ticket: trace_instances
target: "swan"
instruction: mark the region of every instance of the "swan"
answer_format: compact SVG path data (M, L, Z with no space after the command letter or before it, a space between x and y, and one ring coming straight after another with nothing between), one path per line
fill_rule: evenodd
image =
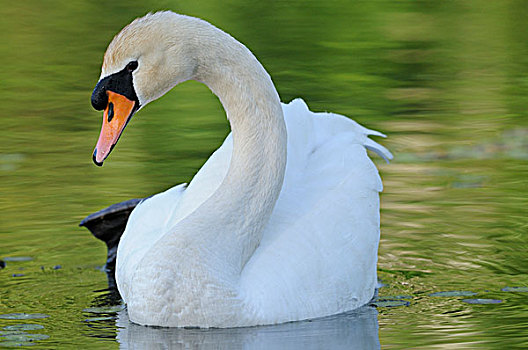
M375 151L387 160L393 157L386 148L369 139L369 135L385 136L378 132L367 129L348 118L337 114L311 112L301 98L282 105L270 76L250 51L231 36L203 20L166 11L149 14L134 20L113 38L105 53L100 78L90 99L95 110L104 110L102 129L93 154L93 161L99 166L107 158L133 114L183 81L195 80L207 85L222 103L232 130L219 149L214 152L188 185L182 184L151 197L137 206L130 216L118 247L116 267L116 281L132 322L142 325L170 327L239 327L281 323L333 315L360 307L372 298L377 284L376 265L380 231L379 196L382 185L377 169L366 153L366 148Z

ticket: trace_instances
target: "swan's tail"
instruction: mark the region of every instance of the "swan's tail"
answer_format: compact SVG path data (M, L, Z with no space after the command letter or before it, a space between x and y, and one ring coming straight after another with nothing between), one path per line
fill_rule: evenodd
M384 159L388 164L390 162L389 161L393 159L393 155L392 154L388 149L376 142L369 138L367 137L371 135L377 136L386 137L385 135L379 132L373 130L365 129L368 130L368 131L366 139L363 144L367 149L374 152Z
M383 146L369 138L369 136L375 136L386 137L385 135L377 131L365 128L355 121L345 116L339 114L326 112L312 112L307 105L301 98L293 99L289 104L283 104L284 113L286 118L299 118L295 123L297 129L301 125L306 129L308 120L311 127L309 128L316 138L320 137L327 141L330 135L337 135L345 131L352 132L355 136L356 141L361 144L367 149L373 151L381 157L387 162L394 158L389 150ZM315 119L311 118L305 118L308 114L316 117ZM314 122L317 124L310 124ZM315 143L322 143L318 141ZM319 125L316 123L322 123Z

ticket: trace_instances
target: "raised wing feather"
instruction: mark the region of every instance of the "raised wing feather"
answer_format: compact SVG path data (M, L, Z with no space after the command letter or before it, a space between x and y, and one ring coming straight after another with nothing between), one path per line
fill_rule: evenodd
M381 180L375 166L366 154L367 145L387 159L393 158L389 151L368 138L368 135L380 135L342 116L328 113L312 113L301 99L283 107L288 129L288 161L284 185L260 245L244 269L241 281L241 296L252 306L257 318L269 319L276 315L276 322L281 322L280 317L302 319L314 314L330 314L352 309L368 302L376 282L377 249L379 241L379 192L382 188Z

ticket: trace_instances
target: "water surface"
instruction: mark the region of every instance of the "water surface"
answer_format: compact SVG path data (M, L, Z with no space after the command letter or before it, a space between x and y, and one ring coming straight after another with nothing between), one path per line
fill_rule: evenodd
M24 313L49 315L45 318L17 320L0 318L0 328L22 324L42 325L25 333L50 336L33 338L36 349L64 346L88 348L134 347L158 339L183 346L225 344L225 348L262 348L311 343L305 339L321 339L331 347L350 345L389 348L433 347L476 348L522 348L528 346L528 292L520 287L528 286L527 247L528 103L528 5L522 1L384 1L222 2L122 1L16 1L0 8L0 101L0 257L28 257L32 259L6 259L6 267L0 270L0 314ZM380 298L407 301L401 307L371 307L339 317L298 324L233 331L164 330L144 329L129 323L123 311L96 309L119 303L106 289L106 276L99 270L105 260L105 247L77 224L84 216L116 202L150 195L182 182L187 182L228 133L228 126L218 100L202 84L187 82L137 114L103 168L94 167L90 157L100 129L101 113L92 110L88 99L98 78L103 51L115 33L135 17L152 10L168 8L207 19L247 44L270 72L284 102L302 96L314 111L326 110L348 115L366 126L386 133L389 137L382 142L397 156L390 165L376 159L386 187L382 195L382 237L379 256ZM501 303L469 303L465 299L497 300Z

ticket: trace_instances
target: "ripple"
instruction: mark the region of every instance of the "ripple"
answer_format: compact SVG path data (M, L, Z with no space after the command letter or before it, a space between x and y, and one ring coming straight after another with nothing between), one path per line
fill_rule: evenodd
M12 325L3 327L4 330L13 331L20 331L37 330L44 329L44 326L39 324L19 324L15 325Z
M4 257L3 260L7 262L21 262L32 261L33 259L32 257L26 256L20 256L18 257Z
M398 295L394 296L384 296L383 298L388 300L399 299L413 299L415 298L411 295Z
M24 313L12 313L10 314L0 314L0 319L24 320L29 319L38 319L47 318L51 316L45 314L39 313L30 314Z
M101 314L116 313L124 309L124 305L114 305L116 306L100 307L92 307L83 309L84 312L94 313L97 314Z
M108 317L96 317L85 319L84 322L96 322L109 320L113 320L115 318L111 316L106 316Z
M378 307L392 307L409 306L411 302L404 300L400 300L380 299L372 302L369 304Z
M496 299L480 299L476 298L478 299L462 299L463 302L470 304L495 304L502 303L502 300Z
M0 341L0 347L9 347L9 348L14 347L18 347L33 346L37 344L33 342L26 342L8 341Z
M1 337L7 341L20 342L31 342L48 339L49 337L48 335L42 334L30 334L24 333L26 334L20 334L6 335Z
M500 289L505 292L528 292L528 287L506 287L504 288Z
M0 337L2 337L12 335L26 334L28 332L16 330L7 330L5 331L0 331Z
M429 296L434 297L448 297L467 296L472 296L477 294L477 293L469 291L440 291L442 292L437 292L429 294Z
M36 344L36 341L44 340L49 338L49 336L44 334L31 334L21 331L14 330L10 331L4 331L0 332L0 347L12 347L31 346ZM14 325L17 326L31 326L29 325ZM3 328L5 329L8 327L14 327L12 326L8 326Z

